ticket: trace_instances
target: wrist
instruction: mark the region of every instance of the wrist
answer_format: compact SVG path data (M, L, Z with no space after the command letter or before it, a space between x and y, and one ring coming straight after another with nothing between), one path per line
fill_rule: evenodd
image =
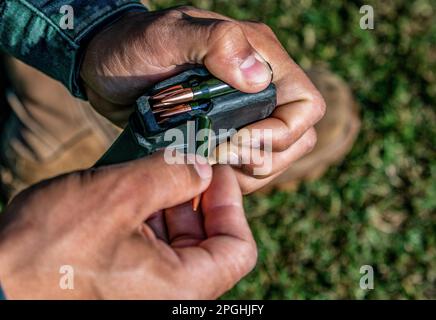
M130 11L126 12L116 20L102 28L87 43L86 49L83 53L83 60L80 67L80 78L85 89L96 92L104 99L120 106L126 106L131 104L137 97L138 85L141 92L144 86L148 85L144 77L147 73L148 69L148 65L146 61L138 59L138 56L147 57L150 55L145 44L145 39L143 35L154 14L146 11ZM89 98L92 104L92 94ZM100 112L107 116L102 109ZM141 82L137 81L141 75ZM144 63L137 63L139 60Z
M140 12L148 12L148 10L144 5L138 4L135 6L127 7L122 10L120 10L100 21L93 26L80 41L81 42L79 50L77 56L76 63L74 68L75 72L74 78L80 93L79 97L86 99L87 98L83 83L84 82L81 76L81 72L85 57L89 47L94 38L96 38L99 34L108 29L114 24L128 14Z

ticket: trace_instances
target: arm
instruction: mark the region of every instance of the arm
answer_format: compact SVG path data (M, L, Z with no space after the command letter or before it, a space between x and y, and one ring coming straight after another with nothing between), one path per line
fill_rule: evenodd
M301 69L288 55L270 28L261 23L234 20L216 13L190 7L179 7L153 12L127 13L111 26L100 31L89 43L80 72L90 102L99 113L123 125L122 116L130 114L133 102L151 85L197 64L204 65L214 76L241 91L249 93L259 92L267 87L272 79L277 89L277 106L270 117L247 126L239 131L230 142L220 145L216 150L218 163L231 163L244 194L252 192L264 186L284 171L296 160L311 151L316 141L314 126L323 116L325 109L323 98ZM265 147L265 152L258 152L260 146Z
M255 266L257 254L254 240L245 217L239 186L232 170L226 166L215 166L212 180L212 168L204 163L167 165L163 154L156 154L151 157L119 165L71 173L39 183L17 195L0 217L0 277L4 291L9 299L207 299L216 298L233 286ZM204 192L201 212L193 212L188 201L200 192Z
M86 43L98 29L115 21L124 13L128 11L146 11L145 7L137 0L88 1L80 0L57 0L49 1L27 0L4 0L0 5L0 49L45 73L64 84L74 96L85 98L85 95L80 86L78 71ZM63 5L69 5L74 11L73 28L61 28L61 22L65 14L60 12Z

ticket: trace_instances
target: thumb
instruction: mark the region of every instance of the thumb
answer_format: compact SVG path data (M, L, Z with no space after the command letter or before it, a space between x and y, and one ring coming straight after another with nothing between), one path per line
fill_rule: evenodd
M265 89L271 81L272 75L270 67L261 55L253 48L245 35L243 30L237 21L216 19L207 17L192 16L175 9L167 11L168 19L173 20L171 24L171 32L160 33L160 41L165 43L166 53L172 55L172 64L178 66L186 64L204 64L212 74L240 91L252 93Z
M251 93L260 91L266 88L271 81L272 75L270 67L257 51L251 46L241 28L241 27L234 22L228 21L221 21L214 26L210 30L207 52L203 61L208 70L217 77L240 91Z
M178 153L170 159L160 152L151 156L141 159L121 164L97 168L92 174L93 181L101 188L95 188L105 190L105 204L109 216L120 224L128 224L129 228L135 228L155 212L159 210L169 208L188 201L205 190L211 182L212 170L209 164L204 161L195 160L195 158L188 158Z

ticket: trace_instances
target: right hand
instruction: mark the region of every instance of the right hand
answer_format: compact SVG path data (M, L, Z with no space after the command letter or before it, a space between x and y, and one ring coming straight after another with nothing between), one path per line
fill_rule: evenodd
M188 7L178 7L173 9L151 12L141 12L127 13L118 21L97 33L87 47L81 70L81 76L89 99L94 108L109 119L119 124L126 120L134 100L153 84L198 64L204 64L211 73L238 89L247 92L258 92L266 88L271 80L271 71L264 60L250 44L243 31L236 23L208 16L210 12ZM250 67L244 69L244 64Z
M244 214L240 189L232 170L226 166L217 166L211 182L212 170L208 164L185 165L167 165L161 153L150 157L127 163L67 174L35 185L18 195L1 215L0 224L0 279L7 299L206 299L218 297L231 287L253 268L256 260L255 244ZM74 271L74 290L60 289L60 268L64 265L70 265ZM202 203L202 213L196 213L186 209L187 205L170 208L188 201L198 194L205 191Z
M269 118L256 122L245 127L249 134L236 134L231 143L221 144L217 150L219 163L228 163L231 159L240 186L244 194L252 192L264 186L287 169L292 163L310 151L316 143L316 135L313 127L322 117L325 111L325 104L322 97L298 65L291 59L269 27L260 23L235 20L213 12L189 7L178 7L171 9L153 12L127 13L118 21L95 35L88 45L81 71L81 75L90 101L96 110L113 121L123 123L130 113L132 104L149 86L195 65L204 65L212 74L240 91L250 93L258 92L266 88L272 79L277 89L277 107ZM252 154L250 146L271 146L271 152L264 152L264 159L249 159ZM255 173L257 166L265 160L264 173L260 175ZM273 80L268 63L273 69ZM256 131L262 134L256 135Z

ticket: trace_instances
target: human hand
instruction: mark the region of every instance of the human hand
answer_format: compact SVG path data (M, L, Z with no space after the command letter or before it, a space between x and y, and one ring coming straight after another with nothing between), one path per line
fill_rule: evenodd
M101 113L116 122L124 122L131 111L130 106L139 95L152 84L184 70L196 64L203 64L215 76L241 91L251 93L265 89L271 81L271 71L266 61L271 65L277 90L278 105L271 117L247 126L244 134L238 134L228 143L219 147L216 152L220 162L231 159L236 174L243 193L249 193L263 186L287 169L291 163L310 151L316 143L316 135L313 127L322 117L325 111L325 105L322 97L301 69L290 58L269 27L261 23L237 21L215 13L190 7L180 7L168 10L145 13L129 13L113 25L99 33L91 40L86 53L81 73L90 102ZM253 146L267 147L265 152L261 152L261 159L252 159L253 154L251 150ZM257 167L264 167L262 175L254 173ZM252 134L254 129L259 129L260 134Z
M173 299L216 298L230 288L255 265L256 258L255 244L245 218L238 183L230 167L220 166L213 169L217 172L211 182L212 169L207 165L167 165L161 153L150 157L124 164L72 173L37 184L18 195L7 208L0 221L0 281L8 299ZM185 202L209 187L203 196L202 213L196 214L186 210L186 205L162 211ZM61 289L59 284L62 275L58 272L63 265L70 265L74 271L74 290ZM162 232L164 218L166 231Z

